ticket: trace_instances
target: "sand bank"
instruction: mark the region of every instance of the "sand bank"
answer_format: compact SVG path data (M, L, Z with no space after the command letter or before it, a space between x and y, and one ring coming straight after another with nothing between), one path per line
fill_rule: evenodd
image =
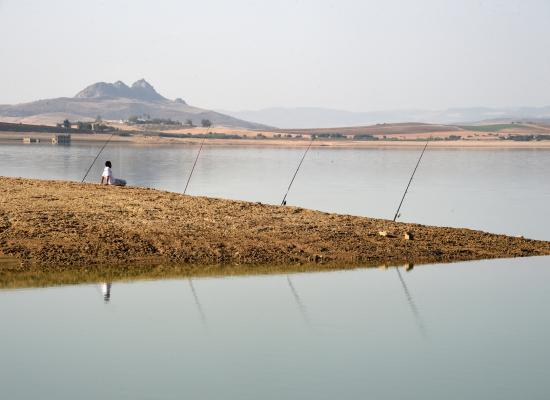
M82 271L92 267L100 273L103 265L112 270L139 271L146 265L193 265L183 269L201 272L246 269L249 273L260 266L268 270L270 265L300 265L299 270L308 269L307 265L367 265L446 262L503 257L550 255L550 242L497 235L466 229L438 227L393 222L386 220L326 213L293 207L284 207L245 202L190 196L144 188L124 188L59 181L46 181L0 177L0 260L0 281L10 274L51 273ZM404 238L405 233L411 234L409 240Z

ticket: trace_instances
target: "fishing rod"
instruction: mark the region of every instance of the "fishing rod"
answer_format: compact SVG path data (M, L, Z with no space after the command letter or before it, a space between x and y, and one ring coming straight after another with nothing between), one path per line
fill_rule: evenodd
M292 185L303 162L313 142L314 138L312 135L310 142L301 159L297 167L288 187L283 199L281 203L282 206L286 205L286 199Z
M82 184L85 180L96 161L106 146L111 140L115 132L112 133L107 140L103 145L94 159L91 164L86 173L81 181Z
M200 154L207 136L205 136L202 141L201 143L198 151L188 178L185 186L183 194L185 194L192 176Z
M396 212L393 219L394 223L399 216L400 216L399 212L407 193L413 179L416 171L427 147L430 139L428 139L422 151L414 169L402 197Z

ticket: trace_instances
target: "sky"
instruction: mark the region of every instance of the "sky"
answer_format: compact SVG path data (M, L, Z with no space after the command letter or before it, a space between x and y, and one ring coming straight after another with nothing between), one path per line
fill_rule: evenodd
M439 109L476 106L505 107L550 105L550 0L288 0L266 1L238 0L154 0L108 0L102 1L58 0L0 0L0 104L20 103L45 98L72 96L87 85L100 81L112 82L122 80L128 84L143 77L167 98L181 97L193 105L206 108L232 110L313 106L355 111L398 109Z

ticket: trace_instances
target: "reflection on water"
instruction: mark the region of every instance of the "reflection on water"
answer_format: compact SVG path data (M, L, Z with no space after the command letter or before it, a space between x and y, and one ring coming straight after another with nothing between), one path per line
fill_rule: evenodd
M103 296L104 302L107 303L110 301L111 297L111 288L112 284L109 282L107 283L103 283L100 285Z
M76 267L72 269L68 267L62 272L44 270L38 267L32 268L28 271L19 271L16 265L11 264L4 269L0 266L0 289L37 287L41 287L102 282L163 279L176 279L206 277L240 276L249 275L267 275L291 273L350 269L369 267L344 264L316 264L268 265L236 264L225 264L211 265L205 269L204 265L182 264L157 265L153 264L135 265L119 265L93 266L86 268Z
M194 301L201 319L201 321L204 327L207 328L207 322L205 314L203 310L203 308L200 302L191 278L189 278L188 281L193 295Z
M546 399L550 389L550 347L546 345L550 334L550 315L546 310L550 299L550 256L509 260L495 260L417 267L406 274L406 267L379 269L371 268L345 271L222 278L199 278L102 284L102 297L109 293L109 307L97 301L97 285L86 285L0 291L0 351L0 382L3 399L29 398L84 399L108 398L203 399L407 399Z
M311 327L311 323L306 308L294 286L290 278L291 277L287 275L287 282L294 298L298 309L303 319L305 324L309 327Z
M400 272L398 267L395 267L397 274L403 288L406 298L419 329L423 336L427 337L426 329L421 317L420 313L414 301L413 297L406 284ZM413 264L408 264L404 266L405 271L410 272L413 268Z

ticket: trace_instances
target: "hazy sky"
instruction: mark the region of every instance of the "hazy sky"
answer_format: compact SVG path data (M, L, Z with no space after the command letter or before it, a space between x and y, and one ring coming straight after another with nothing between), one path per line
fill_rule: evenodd
M51 97L72 96L82 88L97 81L113 82L120 79L129 84L143 76L161 93L170 98L181 97L196 106L230 110L255 109L273 106L318 106L359 111L411 108L439 109L455 106L533 106L550 105L550 0L341 0L337 1L307 0L254 1L250 0L151 1L133 0L80 1L75 0L0 0L0 103L16 103Z

